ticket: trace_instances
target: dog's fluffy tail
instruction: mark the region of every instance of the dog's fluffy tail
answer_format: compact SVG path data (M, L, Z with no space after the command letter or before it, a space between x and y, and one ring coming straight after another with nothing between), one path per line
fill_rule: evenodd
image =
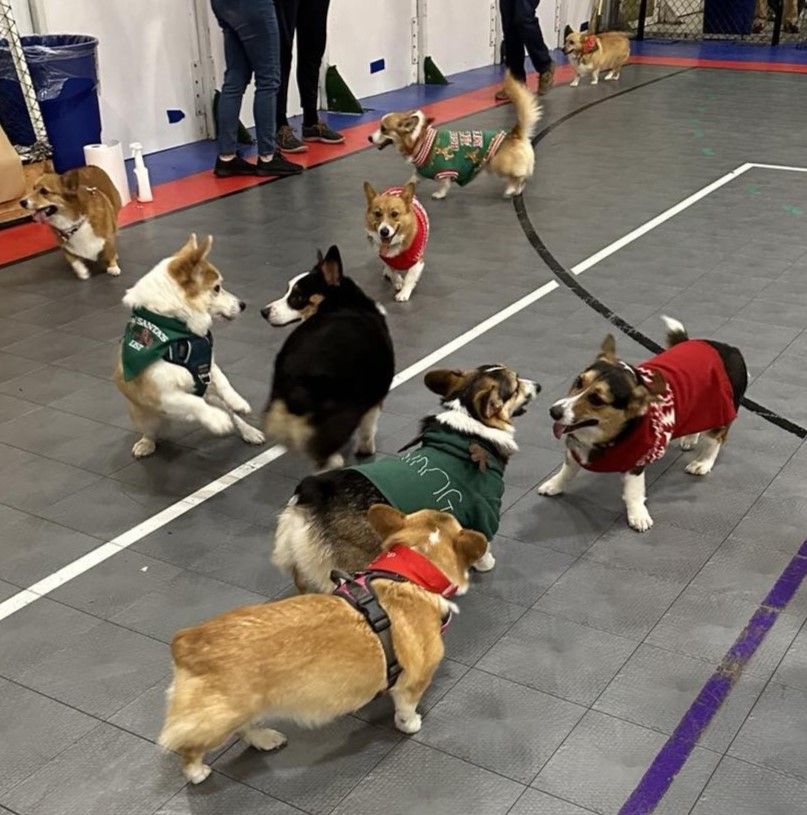
M514 78L508 70L504 82L504 89L511 101L516 111L517 123L511 130L509 135L515 139L529 141L534 134L535 126L541 117L542 112L536 96L529 90L527 86Z
M687 331L683 324L679 321L663 314L661 318L667 329L667 347L671 347L689 339Z

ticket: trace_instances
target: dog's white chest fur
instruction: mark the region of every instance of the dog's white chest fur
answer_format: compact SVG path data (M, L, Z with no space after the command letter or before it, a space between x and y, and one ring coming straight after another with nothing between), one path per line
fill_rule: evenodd
M85 222L79 228L61 247L81 258L89 260L96 260L100 254L105 244L104 238L97 236L89 222ZM67 231L73 226L69 223L58 223L62 219L54 218L51 223L57 228Z

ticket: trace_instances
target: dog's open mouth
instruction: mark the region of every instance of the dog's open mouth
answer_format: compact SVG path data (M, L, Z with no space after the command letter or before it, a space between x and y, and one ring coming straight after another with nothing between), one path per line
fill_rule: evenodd
M594 426L599 423L597 419L588 419L570 425L566 425L560 422L555 422L553 425L553 433L555 437L559 439L563 436L585 427Z
M385 236L378 235L381 247L387 249L391 247L393 241L398 233L398 228L396 228L395 231Z
M46 222L48 218L55 214L58 210L57 206L53 205L48 205L34 211L32 217L35 222L41 223Z

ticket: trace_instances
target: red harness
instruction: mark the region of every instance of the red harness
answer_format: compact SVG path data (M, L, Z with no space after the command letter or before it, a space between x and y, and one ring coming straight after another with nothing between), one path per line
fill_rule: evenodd
M412 206L416 219L416 227L415 236L409 248L402 252L393 256L384 255L384 245L379 249L379 256L385 264L396 271L406 271L423 259L429 235L429 220L425 209L417 198L412 198ZM399 195L404 191L399 186L384 191L383 195Z
M666 451L670 440L726 425L733 421L737 414L732 386L720 356L713 346L703 340L687 340L644 362L635 369L645 385L650 385L654 371L660 373L667 385L665 392L655 401L633 429L612 446L598 451L592 462L585 463L571 450L575 458L585 469L598 472L628 472L636 467L645 466L661 458Z
M384 652L387 669L387 690L394 685L402 670L394 651L391 634L389 617L379 602L371 584L374 579L387 579L399 582L412 582L431 592L447 598L453 596L458 591L458 586L450 582L446 575L425 556L406 546L395 544L373 560L366 569L352 576L338 571L331 572L331 580L337 583L333 593L346 601L363 615L368 624L379 638ZM451 619L451 612L442 622L441 632L445 631Z
M598 43L597 36L589 35L583 39L582 44L582 48L581 52L583 55L592 53L597 49Z

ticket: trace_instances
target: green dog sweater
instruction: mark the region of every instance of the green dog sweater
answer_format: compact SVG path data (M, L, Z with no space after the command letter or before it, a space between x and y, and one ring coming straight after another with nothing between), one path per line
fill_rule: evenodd
M506 130L462 131L439 130L428 126L421 148L413 158L412 162L421 176L437 180L449 178L462 187L475 177L498 150L507 134Z
M351 467L371 481L391 505L408 514L423 509L432 509L451 512L463 527L481 532L490 540L497 533L504 489L503 475L505 463L485 439L461 433L443 424L432 422L427 424L420 438L421 445L401 455ZM471 459L469 449L470 445L478 445L487 453L485 469Z
M122 367L125 381L130 381L155 362L161 359L185 367L193 375L195 393L200 396L204 394L209 383L213 340L210 332L203 337L191 332L183 322L142 308L135 308L132 313L126 327L122 342Z

